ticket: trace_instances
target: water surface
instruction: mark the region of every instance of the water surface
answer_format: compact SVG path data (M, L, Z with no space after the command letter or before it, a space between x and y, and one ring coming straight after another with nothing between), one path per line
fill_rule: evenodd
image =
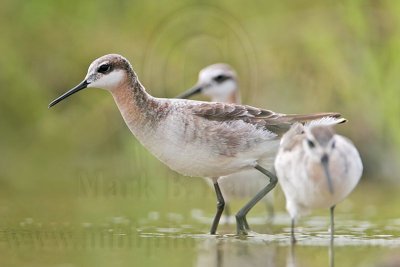
M246 237L235 236L235 217L223 217L216 237L208 234L215 208L214 192L200 179L191 180L184 177L167 177L163 180L149 179L145 182L121 180L100 181L78 179L59 185L47 181L45 188L39 183L28 185L26 191L20 188L13 194L2 193L0 212L2 217L0 225L0 266L215 266L309 266L396 266L400 260L397 255L400 251L400 215L396 208L399 198L396 186L388 186L367 182L362 183L349 198L336 207L336 232L334 247L329 247L329 210L321 210L301 219L296 226L297 245L292 246L290 242L290 219L284 209L284 199L278 188L275 194L275 214L272 220L262 205L257 206L248 219L253 231ZM242 203L236 202L232 204L232 210L239 208Z

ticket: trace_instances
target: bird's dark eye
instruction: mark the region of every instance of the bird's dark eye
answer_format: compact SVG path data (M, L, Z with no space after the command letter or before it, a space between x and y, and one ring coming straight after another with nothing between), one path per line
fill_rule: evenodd
M111 65L109 64L104 64L100 66L99 65L98 71L99 73L103 73L103 74L110 71L111 67Z
M335 141L333 141L331 146L332 148L333 149L334 149L336 144L335 145Z
M219 75L215 77L214 80L215 81L219 83L223 82L224 80L228 79L228 77L223 75Z
M307 140L307 143L310 148L314 148L315 147L315 143L313 141L309 140Z

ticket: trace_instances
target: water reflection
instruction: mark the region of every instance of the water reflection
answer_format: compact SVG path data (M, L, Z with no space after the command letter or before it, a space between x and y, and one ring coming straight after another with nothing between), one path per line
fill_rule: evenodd
M295 245L291 245L290 249L288 251L288 255L286 265L288 267L297 267L296 257L295 250Z
M334 240L331 240L331 242L329 248L329 264L330 262L329 266L331 267L334 267L335 257L335 253Z
M197 247L198 251L196 262L194 266L201 267L205 266L210 267L218 267L267 266L272 267L276 266L297 267L324 266L335 267L335 247L332 242L329 246L315 247L304 247L300 245L280 244L272 242L263 242L258 239L251 238L239 239L233 236L224 236L220 237L208 238L200 242ZM305 259L306 251L311 250L317 250L315 255L308 255ZM314 262L310 261L316 255L320 258ZM298 256L296 252L299 248L301 252Z
M153 225L162 225L159 216L152 215L145 220L133 220L123 217L114 217L106 219L102 222L68 223L47 223L37 222L29 218L18 223L0 226L0 250L2 254L14 255L16 251L24 251L24 255L35 258L39 251L51 251L55 261L61 257L90 257L103 259L105 266L112 266L112 258L106 256L115 255L126 261L126 266L130 266L134 263L139 266L154 265L221 267L219 266L276 266L299 267L322 266L338 266L342 267L365 266L364 262L369 262L369 266L389 266L385 262L394 262L392 255L397 255L400 244L399 232L400 226L400 221L391 220L381 224L368 224L361 221L344 221L346 226L339 225L333 246L330 242L330 235L323 226L318 226L316 222L300 229L298 243L292 247L290 240L290 234L286 226L272 226L271 234L253 234L245 238L239 238L233 234L213 236L206 233L209 224L205 224L204 229L198 225L182 224L180 216L168 216L176 227L166 224L161 228ZM20 259L21 267L25 263L24 259Z
M293 244L288 248L288 253L286 261L286 267L302 267L302 265L297 262L296 257L296 249L297 245ZM332 242L330 242L330 244L327 249L328 251L328 265L326 266L333 267L335 266L335 250L334 243Z
M257 244L249 240L241 240L233 236L229 237L216 238L203 240L198 247L198 255L195 266L202 267L206 266L211 267L224 267L261 266L278 266L277 259L277 255L278 247L275 245L267 245L263 243Z

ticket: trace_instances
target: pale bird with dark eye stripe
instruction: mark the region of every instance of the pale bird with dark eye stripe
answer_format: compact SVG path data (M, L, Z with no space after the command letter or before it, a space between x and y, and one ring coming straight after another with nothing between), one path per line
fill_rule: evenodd
M330 208L331 222L331 242L333 242L334 230L334 209L337 204L345 199L353 190L361 178L363 167L359 153L351 141L343 136L336 134L331 126L323 125L317 123L313 123L304 126L296 122L291 128L282 138L280 147L275 162L276 173L285 196L286 200L286 207L292 219L291 232L292 243L296 241L294 234L294 225L297 217L308 214L312 209L323 208Z
M227 64L222 63L218 63L209 66L202 69L199 73L198 81L196 85L190 89L179 95L175 98L189 98L197 94L201 94L209 97L213 102L217 102L237 104L241 104L241 99L237 79L237 75L235 71Z
M237 78L237 74L230 65L223 63L218 63L207 66L199 72L198 81L194 87L176 97L179 98L188 98L198 94L204 95L210 98L211 102L221 102L237 104L241 104L241 100L238 82ZM230 209L228 203L235 199L239 199L250 198L254 196L263 188L268 184L263 174L256 170L247 170L241 172L222 177L218 181L221 191L226 203L225 210L226 215L229 217L230 213ZM269 194L261 200L265 203L271 218L273 215L273 194ZM212 180L206 178L208 183ZM209 185L213 186L212 181Z
M53 106L73 94L83 89L92 87L105 89L111 93L118 107L125 122L135 137L155 156L173 170L184 175L202 177L212 177L217 197L217 211L211 227L211 233L215 235L224 206L224 200L218 184L218 178L245 170L256 169L270 178L270 183L264 188L238 212L236 216L238 233L247 234L246 216L251 208L270 191L274 188L277 182L276 176L265 168L272 167L278 146L281 134L288 129L290 125L298 121L304 122L328 116L337 118L341 115L337 113L322 113L302 115L288 115L248 106L211 102L205 102L182 99L167 99L154 97L147 93L137 76L128 60L118 54L109 54L96 59L89 67L87 75L82 82L50 103L49 107Z

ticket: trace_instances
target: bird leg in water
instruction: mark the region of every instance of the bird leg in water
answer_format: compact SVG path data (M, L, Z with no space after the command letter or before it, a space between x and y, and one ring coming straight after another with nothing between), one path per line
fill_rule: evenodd
M295 218L292 218L291 221L291 243L294 244L296 243L295 232L294 234L295 222Z
M330 235L331 241L330 239L331 245L333 245L334 235L334 213L335 205L330 208L330 220L331 224L330 231Z
M252 199L241 209L239 211L236 215L237 227L237 233L246 235L248 230L250 230L249 226L247 222L246 217L247 214L253 207L256 204L266 195L276 186L278 180L276 176L271 172L265 169L258 165L256 165L255 168L256 169L270 178L270 183L258 193L257 192L256 196Z
M215 216L211 227L210 234L216 234L216 231L222 214L225 206L225 202L219 186L218 181L214 182L214 186L216 194L217 200L217 211Z

